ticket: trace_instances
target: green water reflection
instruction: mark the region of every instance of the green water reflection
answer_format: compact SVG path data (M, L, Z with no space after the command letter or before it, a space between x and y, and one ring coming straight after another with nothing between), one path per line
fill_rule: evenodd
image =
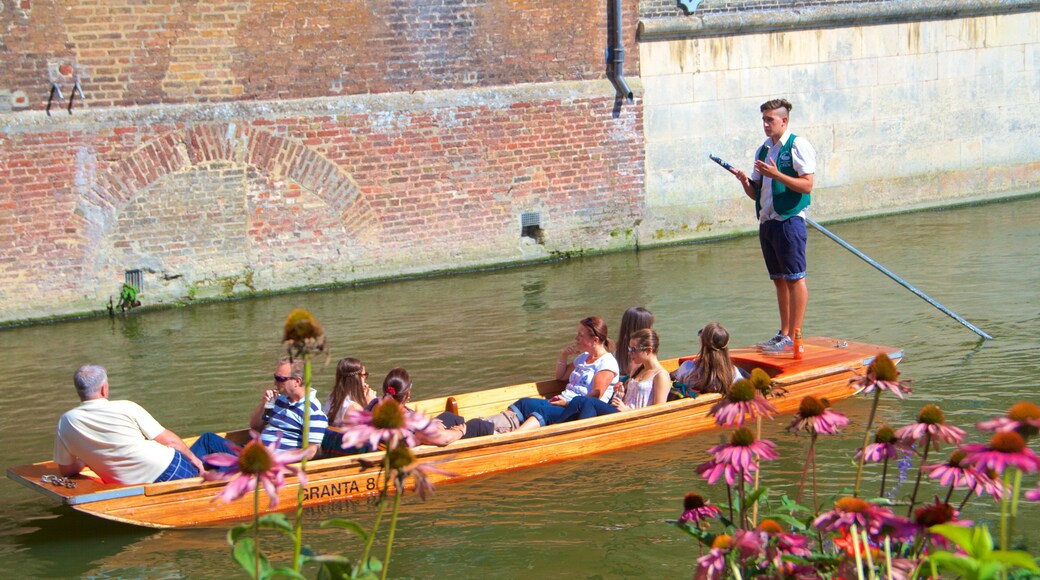
M93 360L108 367L114 396L142 403L165 425L182 434L242 426L271 373L283 317L295 306L307 306L326 326L334 355L362 358L375 378L398 365L410 369L419 395L442 395L546 377L579 318L598 313L614 328L624 308L641 303L657 314L663 354L671 356L694 351L696 329L711 319L725 323L739 345L761 340L776 330L775 304L753 236L702 244L604 256L515 269L202 306L144 314L124 320L97 319L0 331L0 346L9 357L3 384L32 403L0 407L1 462L6 466L49 458L56 417L76 403L70 377L77 365ZM879 419L897 426L910 421L925 402L938 402L951 422L969 429L977 421L1002 413L1017 399L1036 399L1040 269L1040 197L1013 202L831 225L833 231L995 337L987 343L819 234L810 234L810 307L804 332L905 347L904 375L917 380L910 401L883 400ZM451 575L689 578L697 548L662 521L679 516L682 493L697 489L723 503L725 490L705 488L692 472L721 434L713 432L670 442L445 486L428 503L407 499L395 551L394 576L420 578ZM0 564L23 577L227 577L237 572L228 559L221 529L146 531L100 522L48 504L44 499L4 479L0 499ZM859 444L869 402L857 399L839 405L853 420L848 434L825 441L820 450L822 494L833 494L850 485L850 454ZM801 470L806 441L783 432L783 420L766 426L766 436L776 441L784 459L766 467L763 482L776 489L791 491ZM312 524L334 514L370 522L375 512L369 503L328 505L309 514ZM314 530L307 537L318 551L357 551L343 532ZM993 503L969 504L967 517L990 522L997 515ZM331 366L316 373L315 385L326 394L334 372ZM1022 528L1040 523L1040 510L1025 504Z

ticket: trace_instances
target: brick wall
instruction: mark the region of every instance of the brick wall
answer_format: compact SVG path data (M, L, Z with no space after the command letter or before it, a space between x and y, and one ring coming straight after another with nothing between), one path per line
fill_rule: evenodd
M298 2L253 2L246 0L215 0L205 3L186 3L161 0L0 0L0 112L44 109L52 83L57 83L67 98L77 78L86 96L79 108L171 103L219 102L237 100L275 100L374 93L512 85L522 83L599 79L603 76L606 35L606 2L559 2L548 0L314 0ZM634 43L637 0L624 0L627 39ZM630 54L628 70L637 71L635 56Z
M349 281L437 269L541 258L557 253L626 245L641 210L643 185L642 120L639 106L626 107L615 116L612 86L606 81L530 85L514 88L300 100L283 103L142 108L57 117L16 115L0 134L0 248L0 320L101 309L121 283L126 270L144 270L146 303ZM526 212L540 213L543 243L521 238L520 215Z

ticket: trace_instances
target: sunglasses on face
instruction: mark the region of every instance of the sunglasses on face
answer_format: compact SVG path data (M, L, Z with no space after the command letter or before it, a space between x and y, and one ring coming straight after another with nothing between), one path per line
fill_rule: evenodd
M649 350L647 347L633 347L629 346L627 349L628 353L632 354Z
M294 377L288 376L283 376L275 374L274 377L275 382L279 383L283 383L288 381L292 379Z

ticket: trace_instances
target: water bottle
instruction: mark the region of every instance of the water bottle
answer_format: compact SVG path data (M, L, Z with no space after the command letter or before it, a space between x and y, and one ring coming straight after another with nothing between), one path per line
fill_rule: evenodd
M797 360L798 359L802 359L803 349L802 336L800 328L796 328L794 332L793 343L793 358Z

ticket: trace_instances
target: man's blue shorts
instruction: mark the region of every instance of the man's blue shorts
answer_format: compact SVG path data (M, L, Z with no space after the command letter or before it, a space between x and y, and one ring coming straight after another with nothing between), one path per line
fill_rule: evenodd
M806 257L806 248L807 234L805 221L802 217L796 216L783 221L775 220L769 220L760 224L759 234L761 247L766 266L771 279L798 280L805 277L807 268Z

